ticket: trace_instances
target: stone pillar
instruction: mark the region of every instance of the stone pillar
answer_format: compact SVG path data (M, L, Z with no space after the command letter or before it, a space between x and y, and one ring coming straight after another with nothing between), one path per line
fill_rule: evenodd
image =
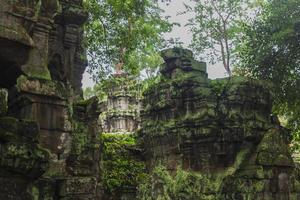
M51 79L50 74L47 67L48 63L47 56L48 58L48 37L50 26L42 23L37 23L35 27L34 28L33 40L35 41L35 48L30 51L29 58L28 62L22 67L22 69L26 74L27 75L31 77L45 79L49 80Z
M84 72L87 65L86 60L86 56L84 51L81 46L83 30L82 27L87 19L87 14L82 8L75 4L65 10L63 14L64 19L66 28L65 29L64 41L65 53L65 69L68 69L66 74L69 79L71 84L77 95L81 95L81 85L82 75Z
M50 80L51 78L50 73L48 70L48 47L49 31L50 33L52 19L57 11L58 7L58 3L57 0L43 0L40 7L38 19L33 29L33 34L32 38L35 44L35 48L31 49L29 56L28 62L22 67L23 72L25 72L28 76L41 79L45 79Z

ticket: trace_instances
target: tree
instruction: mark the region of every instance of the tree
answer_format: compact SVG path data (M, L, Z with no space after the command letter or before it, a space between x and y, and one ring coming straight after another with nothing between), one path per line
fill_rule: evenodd
M162 33L170 31L172 26L165 20L160 17L161 10L157 7L157 3L150 0L86 0L85 5L90 14L88 22L86 25L86 43L89 62L88 71L94 75L94 78L101 78L106 77L115 69L118 71L123 70L131 74L138 74L143 68L150 68L154 66L158 66L161 62L158 50L163 47L164 42L162 37Z
M196 16L190 20L189 25L193 34L193 38L192 43L190 46L194 51L200 54L205 54L210 60L211 64L221 61L225 69L230 76L231 74L231 65L233 57L233 47L234 41L237 37L239 23L246 15L247 4L242 0L201 0L203 1L196 0L192 0L197 3L195 3L195 7L191 8L190 6L186 5L187 11L194 11Z
M261 8L256 18L251 22L243 24L243 34L241 42L236 49L239 61L235 73L269 81L274 85L273 90L275 101L274 112L282 116L286 119L288 127L294 131L295 138L300 142L300 41L297 30L297 25L300 21L300 0L271 0L269 1L261 1Z

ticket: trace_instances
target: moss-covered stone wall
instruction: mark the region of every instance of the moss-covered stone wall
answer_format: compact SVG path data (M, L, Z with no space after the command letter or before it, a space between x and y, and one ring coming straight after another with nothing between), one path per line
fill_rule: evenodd
M141 157L141 153L138 147L135 134L133 133L130 134L126 133L121 134L111 133L102 133L101 136L102 148L101 155L101 175L100 177L106 198L104 199L116 199L114 200L122 199L131 200L135 199L136 195L137 187L147 176L146 172L145 163Z
M142 113L142 129L139 134L140 141L143 145L146 163L151 175L150 181L140 185L139 199L242 199L300 199L299 180L299 175L290 154L289 147L289 132L281 127L276 116L272 116L272 97L270 85L266 82L239 77L233 77L211 81L207 78L206 67L205 63L195 61L191 52L187 50L174 48L162 52L165 62L161 69L161 80L158 84L151 86L145 93L144 102L144 113Z
M87 18L87 14L83 7L83 0L49 0L33 1L19 0L17 1L2 1L0 8L0 132L0 199L11 200L75 200L98 199L97 195L99 171L100 144L97 139L98 129L98 104L96 98L82 104L81 78L87 64L82 43L83 35L83 25Z

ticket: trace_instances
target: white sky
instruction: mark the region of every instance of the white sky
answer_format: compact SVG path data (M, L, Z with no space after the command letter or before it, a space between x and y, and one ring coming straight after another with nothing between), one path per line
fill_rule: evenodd
M179 38L182 43L183 41L183 47L188 48L188 46L191 42L192 38L192 34L189 32L188 27L183 26L188 22L188 19L192 18L194 14L190 13L185 15L177 15L177 13L184 10L184 6L183 3L185 3L191 5L191 4L190 0L172 0L172 3L168 5L162 4L161 6L165 11L166 15L172 16L168 19L172 22L180 23L182 25L179 27L175 27L172 32L165 35L165 38L168 39L172 37L175 38ZM208 63L207 71L208 73L209 78L213 79L218 78L220 78L224 77L226 73L222 65L218 64L217 64L213 66ZM83 84L83 88L89 87L93 87L94 83L90 77L91 77L88 73L84 73L82 82Z

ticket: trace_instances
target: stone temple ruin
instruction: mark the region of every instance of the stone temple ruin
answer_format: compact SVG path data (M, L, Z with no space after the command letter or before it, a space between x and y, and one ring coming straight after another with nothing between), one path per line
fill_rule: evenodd
M300 199L299 170L295 166L288 149L288 131L281 127L276 117L271 115L272 103L272 96L267 83L260 81L237 77L211 81L207 79L206 67L205 63L195 61L191 52L187 50L174 49L164 51L162 54L165 60L165 64L161 71L162 77L160 83L146 91L145 96L140 137L143 142L146 164L150 170L159 165L165 165L166 169L174 173L178 167L193 174L199 174L204 178L197 187L201 192L200 196L191 196L191 199L293 199ZM162 186L162 182L157 178L160 195L167 193ZM152 194L156 194L153 190Z
M1 155L0 170L0 199L6 200L49 199L96 199L96 194L98 170L99 145L95 141L97 131L97 121L98 117L96 101L91 100L84 104L76 104L82 96L81 85L82 75L87 65L84 48L82 46L83 24L87 18L87 13L84 11L80 0L63 0L59 1L53 0L30 1L24 0L11 1L1 0L0 13L0 75L1 99L0 142Z
M120 74L115 74L110 80L110 88L106 91L107 95L107 99L100 104L101 115L100 116L100 122L103 132L108 133L132 133L136 131L139 127L140 123L140 116L141 105L139 83L134 79L130 77L129 78L127 74L124 73Z
M137 182L133 185L122 185L123 190L113 196L104 195L101 161L103 143L97 138L101 133L136 128L135 121L122 122L128 107L118 106L119 97L126 101L130 98L126 95L120 95L109 103L115 112L111 116L107 121L107 130L101 130L98 119L103 111L96 98L82 101L81 79L87 63L82 42L83 31L82 27L87 18L87 14L83 9L82 0L34 0L30 1L20 0L13 1L1 0L0 15L0 167L0 200L63 200L154 199L215 199L250 200L254 199L271 200L300 200L300 173L290 156L288 131L281 127L276 117L271 115L272 97L267 83L238 77L212 81L207 78L205 63L194 61L191 51L180 49L165 50L162 54L166 64L161 69L161 81L151 86L144 94L140 128L136 137L137 141L135 148L126 149L131 155L130 159L134 159L145 164L148 183ZM166 187L170 184L162 177L154 173L159 166L163 166L174 178L179 168L187 173L191 179L184 188L193 190L181 190L181 196ZM200 182L196 177L202 176Z

